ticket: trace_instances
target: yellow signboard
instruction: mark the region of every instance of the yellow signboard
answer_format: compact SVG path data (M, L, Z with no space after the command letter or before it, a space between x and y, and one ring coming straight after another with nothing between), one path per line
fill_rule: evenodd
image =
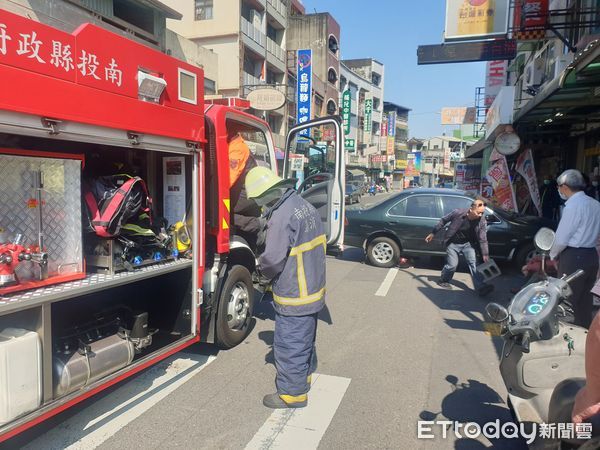
M395 136L389 136L388 134L387 139L387 144L386 151L387 155L394 155Z
M496 35L506 34L508 28L509 0L446 0L446 14L445 39L473 39Z
M408 160L396 160L396 169L403 170L405 170L407 167Z

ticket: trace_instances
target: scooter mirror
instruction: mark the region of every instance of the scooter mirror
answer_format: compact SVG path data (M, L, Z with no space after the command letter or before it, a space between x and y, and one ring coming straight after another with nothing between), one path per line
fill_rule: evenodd
M509 314L507 309L503 306L496 303L489 303L485 309L487 315L492 322L500 323L508 319Z
M534 238L534 243L537 249L543 252L547 252L551 249L554 242L555 236L554 231L549 228L544 227L539 229Z

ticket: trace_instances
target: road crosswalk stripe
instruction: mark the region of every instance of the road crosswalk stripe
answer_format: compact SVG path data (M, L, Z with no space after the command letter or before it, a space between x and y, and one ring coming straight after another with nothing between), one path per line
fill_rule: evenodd
M112 392L91 404L77 414L28 444L24 449L93 449L99 446L128 424L136 419L189 380L215 360L215 356L179 353L163 361L129 380Z
M388 272L385 278L379 288L374 295L385 297L387 294L393 282L399 271L399 269L395 268L391 268Z
M351 381L347 378L318 374L313 374L312 383L307 407L296 409L287 409L275 410L247 445L245 450L298 449L316 449L335 414Z

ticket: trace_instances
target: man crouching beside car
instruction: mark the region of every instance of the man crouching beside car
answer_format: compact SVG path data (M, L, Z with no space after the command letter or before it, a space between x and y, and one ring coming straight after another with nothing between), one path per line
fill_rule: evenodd
M480 296L484 296L493 291L493 286L484 282L482 275L476 271L477 260L475 247L479 246L484 263L489 260L489 254L487 238L487 225L484 214L486 204L483 199L477 198L472 203L469 209L458 208L441 218L432 231L425 239L428 244L434 239L435 235L439 232L449 223L444 235L443 243L446 248L447 260L437 284L445 288L450 288L449 282L455 273L459 260L459 254L463 254L468 264L474 287Z

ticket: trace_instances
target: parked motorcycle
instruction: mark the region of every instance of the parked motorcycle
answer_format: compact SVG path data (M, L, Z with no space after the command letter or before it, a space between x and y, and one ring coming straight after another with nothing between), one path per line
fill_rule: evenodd
M554 232L547 228L541 228L534 238L535 245L542 254L542 280L523 287L514 297L507 308L496 303L486 305L487 316L496 326L497 333L503 337L504 341L500 362L500 371L508 393L508 404L519 423L549 424L569 423L575 395L585 382L585 363L584 358L587 329L563 322L569 307L567 300L572 294L569 283L584 274L582 270L560 278L548 277L544 270L546 256L554 241ZM585 442L561 438L555 431L556 439L545 440L532 448L573 448Z

